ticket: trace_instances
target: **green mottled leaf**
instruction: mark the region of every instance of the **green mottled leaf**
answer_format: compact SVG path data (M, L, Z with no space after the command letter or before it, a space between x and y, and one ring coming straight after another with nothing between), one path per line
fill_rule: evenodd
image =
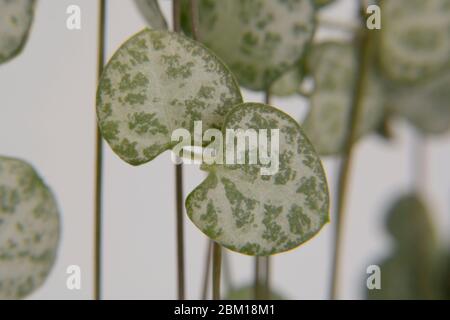
M383 26L381 30L379 58L384 71L392 80L406 82L416 82L432 75L450 64L450 2L446 0L403 0L389 1L383 0L380 5L383 16Z
M269 142L274 132L269 130L279 129L279 163L278 170L273 170L270 175L263 175L262 169L270 166L259 161L255 164L250 164L249 157L256 150L251 147L245 155L247 159L246 164L233 164L228 160L225 165L214 164L203 168L209 173L207 179L188 196L186 203L187 213L195 225L209 237L229 249L243 254L264 256L286 251L297 247L317 234L329 218L329 198L326 178L319 157L295 120L275 108L266 105L254 103L247 103L237 106L227 115L222 131L225 135L226 129L241 130L253 129L257 130L266 129ZM260 147L258 151L267 150L272 155L270 142L268 148ZM230 149L230 143L226 144Z
M0 64L3 63L19 54L26 42L31 25L33 20L35 0L0 0Z
M270 86L270 90L273 95L278 96L288 96L298 94L304 77L303 66L300 64L295 66L291 69L286 72L280 77Z
M253 284L249 284L251 285L244 286L239 288L233 289L225 295L225 300L254 300L255 295L254 293L255 289ZM269 300L286 300L286 298L285 298L277 292L273 291L271 291L269 296Z
M350 43L324 42L312 48L310 59L308 61L308 69L312 72L315 84L314 92L311 98L311 104L310 111L304 122L305 131L318 152L323 155L329 155L338 154L343 150L347 133L355 83L357 61L354 49ZM378 128L383 116L384 93L382 85L375 74L371 73L365 88L361 119L358 120L358 138Z
M23 298L38 288L46 279L54 263L59 240L60 229L59 212L54 197L48 188L30 165L22 161L10 158L0 157L0 299L16 299Z
M389 210L387 217L387 229L394 239L393 252L380 264L381 274L381 290L368 290L368 297L371 299L429 299L434 297L436 293L433 275L434 262L437 246L434 230L429 214L425 205L421 199L413 194L408 194L397 199Z
M194 121L202 121L203 131L212 128L220 128L229 109L242 101L240 90L232 75L223 63L208 50L189 38L169 32L146 29L129 39L115 54L106 67L100 82L97 95L97 106L98 122L103 136L117 155L130 164L137 165L145 163L177 144L171 141L172 132L176 129L184 128L193 132Z
M141 13L148 23L153 29L164 30L168 29L167 23L161 11L157 0L135 0L137 6Z
M424 133L434 134L447 133L450 127L450 69L445 73L441 73L426 82L414 85L394 86L389 94L389 99L387 103L389 109L395 114L404 117Z
M271 84L280 76L295 65L303 55L313 36L315 24L315 7L311 0L249 0L245 1L237 0L218 1L210 0L199 0L199 31L200 39L223 59L237 77L240 84L251 89L258 90L266 89ZM190 25L188 16L185 12L183 22L183 29L189 33Z

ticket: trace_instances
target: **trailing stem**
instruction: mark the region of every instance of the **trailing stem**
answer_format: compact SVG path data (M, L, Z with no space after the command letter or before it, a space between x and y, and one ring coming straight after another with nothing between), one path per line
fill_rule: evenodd
M185 268L184 235L184 222L183 201L184 197L183 190L183 164L175 165L175 189L176 211L176 232L177 254L177 282L178 300L185 300ZM173 32L180 32L181 5L179 0L173 0Z
M213 248L213 300L220 300L221 298L220 291L221 293L221 270L222 250L221 245L215 242L214 241Z
M98 124L96 127L96 145L95 180L95 206L94 210L95 220L94 224L95 232L94 237L95 241L94 248L94 296L95 300L101 300L102 296L101 288L102 284L101 272L102 266L102 198L103 176L103 141ZM100 0L99 3L98 38L98 52L97 63L98 73L97 78L99 80L103 71L105 60L106 24L106 0Z
M349 126L345 145L338 173L337 195L335 231L334 240L334 251L332 269L332 281L330 291L330 299L336 299L337 297L339 282L342 236L342 231L346 209L345 204L351 165L353 149L353 143L356 137L358 120L360 117L362 101L364 96L365 85L367 81L368 71L370 63L368 33L363 22L365 15L364 5L361 1L360 6L362 31L356 35L357 43L357 59L358 59L356 72L355 87L352 101Z
M210 275L212 250L213 242L212 240L208 240L206 257L205 261L204 274L202 290L202 300L207 300L208 296L208 291Z

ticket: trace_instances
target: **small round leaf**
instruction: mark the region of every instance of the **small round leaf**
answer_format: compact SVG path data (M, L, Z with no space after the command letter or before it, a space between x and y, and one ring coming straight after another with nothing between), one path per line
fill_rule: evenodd
M33 18L34 12L35 0L0 0L0 64L5 62L11 59L20 53L26 42Z
M15 299L24 298L43 284L51 270L55 260L60 236L60 228L59 213L56 202L50 190L30 165L22 161L10 158L0 157L0 299Z
M382 0L381 5L381 10L383 14L383 26L381 30L379 49L379 57L383 71L394 81L407 82L417 82L438 72L444 67L450 65L450 2L446 0L387 0Z
M280 76L295 65L303 55L307 46L311 41L315 27L315 8L312 0L249 0L245 1L237 0L217 1L199 0L199 33L200 39L230 66L241 85L254 90L265 90ZM189 32L190 24L187 13L184 20L183 27L185 31Z
M355 84L357 61L353 47L348 43L324 42L314 47L309 58L308 67L314 76L315 88L311 100L310 110L304 122L304 128L316 149L321 155L332 155L340 153L344 148L349 122L352 101ZM375 74L371 73L367 84L366 84L361 116L357 124L358 138L378 128L383 116L384 93L382 84Z
M448 132L450 128L450 69L446 73L440 74L423 82L414 85L396 86L392 86L392 90L389 94L389 99L387 103L388 108L398 115L404 117L420 130L424 133L433 134L440 134Z
M227 116L222 132L227 140L227 130L254 130L260 134L266 135L268 143L259 147L258 152L264 149L270 152L277 141L272 139L273 130L279 129L279 163L278 170L274 170L271 175L262 175L261 169L269 167L259 160L256 164L250 164L250 158L243 164L234 164L225 156L224 165L214 164L205 167L209 174L205 181L198 186L187 198L186 205L188 215L195 225L210 238L231 250L248 255L264 256L283 252L297 247L317 234L329 220L329 197L326 177L319 157L295 120L274 107L255 103L246 103L236 106ZM248 146L248 155L256 150ZM224 149L230 149L230 143L225 143Z
M231 73L223 63L207 49L198 43L184 36L169 32L145 29L128 40L115 54L106 66L98 87L97 100L97 115L101 132L115 153L125 161L133 165L139 165L147 162L177 144L171 141L172 132L176 129L183 128L194 132L194 121L202 121L203 129L220 128L229 109L242 101L240 90Z

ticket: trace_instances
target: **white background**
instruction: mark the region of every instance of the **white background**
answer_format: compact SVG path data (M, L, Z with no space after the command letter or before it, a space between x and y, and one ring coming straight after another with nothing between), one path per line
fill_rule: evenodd
M44 286L33 294L30 299L92 299L93 261L93 201L97 23L97 0L39 0L32 33L23 53L16 59L0 67L0 154L27 159L34 165L57 195L62 217L62 240L56 265ZM135 169L119 160L106 144L105 150L104 221L104 299L174 299L176 294L174 171L168 152L148 164ZM364 298L365 268L379 261L389 250L390 240L383 227L386 208L396 196L409 190L412 186L414 133L408 125L398 122L395 129L396 141L388 143L375 136L368 137L357 145L350 188L344 242L340 298ZM326 299L329 285L333 226L329 223L315 238L296 250L276 256L273 260L273 284L287 297L293 299ZM448 242L450 226L450 186L449 182L450 140L448 135L428 140L426 149L427 165L425 190L441 240ZM130 36L146 25L131 0L110 0L108 12L108 58ZM196 300L200 296L206 240L186 217L187 296ZM237 285L252 281L252 258L231 253L233 282ZM329 19L350 22L354 14L355 0L346 0L328 8L324 13ZM300 120L308 107L300 97L286 99L274 99L273 104ZM66 288L66 268L74 263L82 269L82 290L72 292ZM66 28L66 8L72 4L80 6L82 13L82 30L70 31ZM193 165L185 168L185 190L187 195L203 178L205 174ZM331 190L335 190L337 159L325 159L325 165ZM262 94L244 91L246 101L262 101ZM163 9L170 22L170 0L161 0ZM330 37L331 33L322 31L320 36Z

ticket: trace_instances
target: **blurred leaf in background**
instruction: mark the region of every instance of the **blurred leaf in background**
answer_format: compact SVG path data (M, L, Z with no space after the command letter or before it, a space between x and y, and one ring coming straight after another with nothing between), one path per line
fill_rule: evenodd
M167 30L168 26L164 16L162 13L157 0L134 0L140 12L152 29Z
M24 46L25 46L32 23L34 14L35 0L0 0L0 64L1 64L13 58L20 53Z
M20 160L0 156L0 299L18 299L26 297L42 285L50 272L55 260L60 237L60 222L59 211L53 194L30 165Z

